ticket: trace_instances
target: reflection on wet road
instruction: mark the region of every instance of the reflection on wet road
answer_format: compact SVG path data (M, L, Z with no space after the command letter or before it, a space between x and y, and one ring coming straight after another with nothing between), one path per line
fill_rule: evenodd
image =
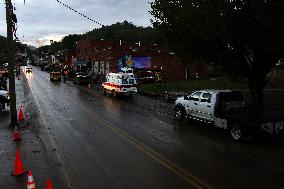
M34 95L42 117L57 147L57 152L60 157L63 169L67 175L70 188L209 188L278 188L282 181L278 179L283 173L283 163L279 161L281 157L275 155L275 162L271 163L272 157L261 158L268 155L271 146L277 149L281 150L282 144L267 146L262 149L256 145L236 144L230 141L229 137L223 132L203 125L195 126L188 122L177 124L168 119L161 118L143 108L154 101L142 96L135 96L129 99L125 98L115 99L104 97L98 87L92 89L82 86L73 85L72 81L62 82L50 82L48 73L39 71L35 66L32 74L26 74L29 85ZM283 154L282 150L276 153Z

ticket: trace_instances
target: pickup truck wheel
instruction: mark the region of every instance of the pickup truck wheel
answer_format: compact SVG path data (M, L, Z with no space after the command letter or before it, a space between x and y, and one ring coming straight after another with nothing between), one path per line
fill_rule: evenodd
M230 128L230 133L232 138L236 141L241 141L243 138L243 134L244 136L243 130L239 124L232 124Z
M174 114L175 118L180 121L183 121L184 120L186 115L185 112L184 108L183 108L179 106L178 105L175 109Z

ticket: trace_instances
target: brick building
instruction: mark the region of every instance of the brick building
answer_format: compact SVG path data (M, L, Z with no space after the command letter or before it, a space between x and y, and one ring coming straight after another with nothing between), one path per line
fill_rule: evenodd
M195 76L195 71L194 70L198 68L195 66L188 67L183 64L177 62L175 54L170 52L166 49L162 47L155 44L148 44L139 42L135 43L130 43L122 41L108 40L99 40L89 39L87 40L83 40L77 43L77 60L81 62L84 61L89 64L92 68L92 72L96 74L106 74L110 72L117 72L118 68L117 65L119 60L123 59L126 55L131 57L137 68L148 70L157 70L161 72L164 78L168 80L182 80L190 78ZM194 74L188 74L193 72ZM74 64L74 58L73 61Z

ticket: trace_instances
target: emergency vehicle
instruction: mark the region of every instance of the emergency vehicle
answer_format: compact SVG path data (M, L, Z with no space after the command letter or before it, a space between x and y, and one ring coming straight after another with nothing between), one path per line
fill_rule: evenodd
M137 82L135 78L133 73L133 69L129 68L122 68L120 73L111 73L107 74L106 79L106 81L102 84L103 88L103 93L104 95L109 94L114 97L115 97L119 94L124 94L122 95L130 96L133 94L137 93Z

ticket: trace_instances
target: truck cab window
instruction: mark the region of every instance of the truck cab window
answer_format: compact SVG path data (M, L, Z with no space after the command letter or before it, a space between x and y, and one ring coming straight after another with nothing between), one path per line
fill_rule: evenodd
M189 97L189 100L195 101L199 101L201 94L201 92L196 92L198 93L195 93Z
M201 102L206 102L210 103L211 102L212 94L208 93L203 93L201 98Z

